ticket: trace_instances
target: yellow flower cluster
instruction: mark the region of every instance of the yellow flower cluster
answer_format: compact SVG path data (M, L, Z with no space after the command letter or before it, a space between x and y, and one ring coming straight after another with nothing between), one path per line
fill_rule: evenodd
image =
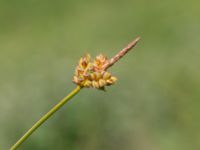
M94 60L91 60L91 58L89 54L87 54L87 55L81 58L75 70L75 73L73 77L73 82L78 85L82 87L90 87L100 89L104 89L105 86L108 86L113 84L116 82L117 78L113 76L108 72L103 69L105 68L103 68L106 63L108 63L108 59L103 55L101 54L97 56Z

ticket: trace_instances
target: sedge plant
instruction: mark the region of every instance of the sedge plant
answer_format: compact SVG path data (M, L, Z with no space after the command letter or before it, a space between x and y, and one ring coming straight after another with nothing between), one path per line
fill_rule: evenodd
M76 68L75 67L75 72L73 78L73 82L77 85L75 89L73 90L65 97L54 106L43 116L19 139L13 146L11 146L10 150L16 150L23 143L28 139L31 134L35 131L48 119L66 103L71 99L77 94L78 94L81 89L86 88L95 88L101 90L105 90L105 87L108 86L113 85L117 80L118 79L106 70L112 66L121 58L135 46L140 39L140 37L138 37L130 43L118 53L113 57L109 59L105 56L101 54L92 59L91 58L89 54L87 54L79 60L79 62Z

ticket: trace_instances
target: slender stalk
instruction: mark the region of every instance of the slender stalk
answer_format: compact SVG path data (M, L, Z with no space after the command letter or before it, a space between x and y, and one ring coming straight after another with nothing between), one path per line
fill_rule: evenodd
M80 91L81 87L79 86L77 86L74 90L65 97L51 109L32 126L18 141L9 149L11 150L15 150L27 139L28 139L29 136L39 127L50 117L58 110L67 102Z

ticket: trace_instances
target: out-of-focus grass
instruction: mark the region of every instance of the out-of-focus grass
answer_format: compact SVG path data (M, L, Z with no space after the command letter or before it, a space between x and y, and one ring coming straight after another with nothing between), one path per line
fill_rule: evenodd
M41 116L53 105L75 87L71 82L74 68L80 56L89 51L93 56L99 53L103 53L111 56L139 34L143 38L134 50L110 70L120 79L116 85L107 89L106 93L100 91L85 89L36 132L22 147L22 149L39 150L47 149L94 150L110 150L133 149L138 150L155 149L169 150L173 149L180 150L186 150L191 149L196 150L200 148L200 123L199 118L200 112L199 108L200 104L200 77L199 63L200 16L199 1L174 0L162 1L154 0L150 1L144 0L104 1L82 1L24 0L14 1L0 0L0 109L0 149L7 149Z

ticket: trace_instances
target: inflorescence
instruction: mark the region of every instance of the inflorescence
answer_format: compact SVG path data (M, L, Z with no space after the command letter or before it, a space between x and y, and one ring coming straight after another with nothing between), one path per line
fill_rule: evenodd
M88 53L85 56L80 59L78 64L75 70L75 73L73 78L73 82L78 85L82 87L84 87L91 88L89 87L100 89L104 89L105 86L108 86L114 84L117 80L117 78L110 73L106 71L104 66L109 63L109 61L106 56L105 56L101 54L97 56L96 57L93 61Z
M140 39L140 37L138 37L130 43L123 49L113 57L110 59L109 59L105 56L101 54L97 56L96 57L95 59L91 59L90 55L88 54L87 54L79 60L79 62L75 70L75 72L73 78L73 82L79 86L81 87L85 87L90 88L90 87L104 90L105 88L105 86L113 85L117 80L118 79L106 70L113 65L128 52L135 46Z

